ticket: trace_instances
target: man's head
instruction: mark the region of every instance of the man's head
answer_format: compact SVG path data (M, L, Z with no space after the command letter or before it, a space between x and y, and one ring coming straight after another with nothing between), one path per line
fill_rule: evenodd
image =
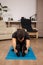
M18 29L17 32L17 38L21 43L24 39L25 33L25 30L21 29Z

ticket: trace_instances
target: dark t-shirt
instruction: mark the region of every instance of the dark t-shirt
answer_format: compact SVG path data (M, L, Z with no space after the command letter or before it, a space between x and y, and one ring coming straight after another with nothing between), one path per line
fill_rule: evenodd
M28 33L26 32L24 32L24 40L29 39L30 39L30 37ZM18 32L17 31L12 34L12 38L16 38L17 41L18 39L17 38L17 34Z
M24 44L26 47L26 41L27 39L30 40L29 34L26 32L24 32L24 39L21 43L17 38L17 34L18 32L17 31L12 34L12 38L16 38L16 44L21 46L21 48Z

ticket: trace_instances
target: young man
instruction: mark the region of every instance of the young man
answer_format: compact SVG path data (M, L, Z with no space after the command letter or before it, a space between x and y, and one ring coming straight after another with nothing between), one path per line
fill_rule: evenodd
M14 49L14 53L15 52L17 56L20 56L20 52L22 52L22 56L25 56L26 52L27 53L30 46L30 38L28 34L25 30L21 29L18 29L17 31L13 33L12 38L12 44Z

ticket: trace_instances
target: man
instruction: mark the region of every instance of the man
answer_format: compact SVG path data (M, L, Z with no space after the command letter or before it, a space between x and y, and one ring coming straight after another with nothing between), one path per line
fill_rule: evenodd
M30 38L28 34L25 30L21 29L18 29L17 31L13 33L12 38L12 44L14 49L14 53L15 52L17 56L20 56L20 51L22 54L22 56L25 56L26 52L27 53L30 46Z

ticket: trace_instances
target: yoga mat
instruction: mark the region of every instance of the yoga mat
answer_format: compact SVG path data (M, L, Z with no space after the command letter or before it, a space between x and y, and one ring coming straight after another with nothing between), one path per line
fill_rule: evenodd
M31 47L30 47L28 52L23 58L22 55L20 57L16 57L18 56L13 52L15 51L12 51L13 47L10 47L9 51L6 57L6 60L36 60L36 57Z

